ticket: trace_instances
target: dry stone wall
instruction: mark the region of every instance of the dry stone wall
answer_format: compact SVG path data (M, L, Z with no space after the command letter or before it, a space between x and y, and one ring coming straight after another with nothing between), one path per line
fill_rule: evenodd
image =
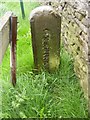
M88 31L88 95L89 99L88 106L88 115L90 118L90 26L89 26ZM89 24L90 20L90 0L88 2L88 21L89 19L88 24Z
M88 72L88 66L90 70L89 64L90 66L90 61L88 61L88 48L90 49L90 46L88 47L88 31L90 27L90 17L88 17L88 9L89 9L88 5L88 1L86 0L53 0L52 2L50 1L45 3L51 5L55 8L56 12L57 12L61 15L62 19L62 35L61 37L65 47L68 51L73 56L74 60L74 69L77 75L80 79L80 82L82 87L84 91L86 96L88 96ZM90 56L89 57L90 59Z

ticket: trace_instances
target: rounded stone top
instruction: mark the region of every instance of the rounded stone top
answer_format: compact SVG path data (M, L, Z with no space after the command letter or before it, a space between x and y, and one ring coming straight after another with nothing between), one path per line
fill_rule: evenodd
M30 19L31 19L36 15L34 14L39 15L41 14L39 13L48 12L54 11L52 7L50 6L45 5L43 6L38 7L33 10L32 11L30 15Z

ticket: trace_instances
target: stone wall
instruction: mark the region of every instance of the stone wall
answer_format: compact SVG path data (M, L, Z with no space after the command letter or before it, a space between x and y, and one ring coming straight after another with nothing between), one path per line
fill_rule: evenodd
M49 4L53 6L56 11L57 12L61 15L62 19L62 36L61 36L65 47L68 51L73 56L74 60L74 69L77 75L80 79L80 82L82 87L84 91L86 96L88 96L88 62L90 66L90 63L88 61L88 30L90 26L90 24L88 14L88 1L86 0L53 0L53 2L46 2L46 4ZM89 47L90 49L90 46ZM90 67L89 68L90 70Z
M88 115L90 118L90 27L89 25L88 32L88 95L89 99L88 106ZM88 22L90 22L90 0L88 2L88 19L89 21ZM90 23L88 23L88 24L89 24Z

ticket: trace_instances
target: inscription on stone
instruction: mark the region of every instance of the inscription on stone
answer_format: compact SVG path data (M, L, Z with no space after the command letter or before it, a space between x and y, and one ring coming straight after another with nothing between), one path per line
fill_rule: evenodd
M43 64L44 68L49 69L49 47L50 35L48 30L46 28L44 31L44 35L42 40L42 44L43 58Z
M42 7L38 7L31 12L30 17L31 32L32 38L32 42L33 50L34 60L35 68L39 70L40 69L44 68L50 71L52 71L58 69L60 62L60 41L61 25L61 17L55 12L51 6L40 6Z

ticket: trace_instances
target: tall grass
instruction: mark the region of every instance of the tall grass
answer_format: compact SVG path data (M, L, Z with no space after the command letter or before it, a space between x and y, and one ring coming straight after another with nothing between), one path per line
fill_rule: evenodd
M43 70L39 73L35 75L32 71L33 67L33 58L32 47L30 31L29 24L29 15L32 9L33 9L40 4L36 3L25 3L25 8L26 18L23 20L21 16L20 7L19 3L3 3L3 7L6 9L2 10L2 14L8 10L12 10L18 17L19 24L18 25L18 31L17 52L17 83L15 88L11 85L10 78L9 56L9 47L8 49L3 60L2 67L2 92L1 90L2 96L2 113L0 113L0 116L4 118L31 118L35 117L40 118L57 118L55 117L62 118L82 118L87 117L87 107L86 105L87 103L83 95L83 93L80 86L79 81L75 74L73 70L73 60L71 56L65 50L63 46L61 46L61 50L60 54L61 58L60 60L61 62L60 67L57 71L53 73L49 73Z

